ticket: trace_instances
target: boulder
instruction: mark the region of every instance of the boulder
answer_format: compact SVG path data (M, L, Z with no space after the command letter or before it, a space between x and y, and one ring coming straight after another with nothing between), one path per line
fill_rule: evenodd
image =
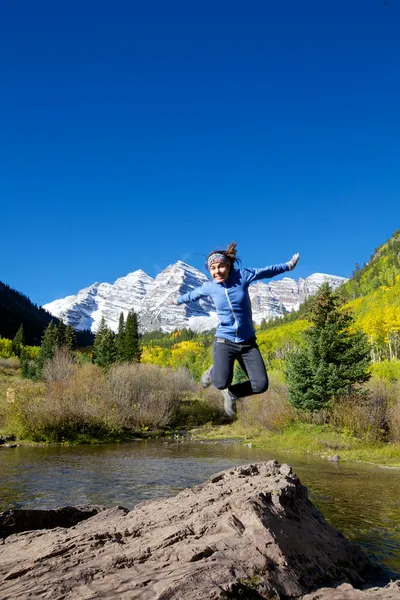
M330 594L339 588L328 588L337 582L342 582L355 592L378 572L362 552L329 524L308 499L307 491L288 465L270 461L233 468L212 476L206 483L184 491L171 498L143 502L130 511L120 507L104 510L68 528L63 525L50 530L28 531L8 536L0 547L0 588L2 600L41 598L61 599L90 598L142 600L194 600L228 598L299 598L324 585ZM379 593L389 594L393 591L377 588Z

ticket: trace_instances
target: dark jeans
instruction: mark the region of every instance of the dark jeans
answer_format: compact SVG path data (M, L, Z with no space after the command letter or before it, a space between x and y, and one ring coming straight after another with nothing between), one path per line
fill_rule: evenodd
M268 377L255 337L242 343L234 343L222 338L215 338L213 346L213 362L212 377L215 387L219 389L224 389L228 387L231 392L239 398L262 393L268 389ZM231 385L233 377L234 365L236 359L249 378L247 381Z

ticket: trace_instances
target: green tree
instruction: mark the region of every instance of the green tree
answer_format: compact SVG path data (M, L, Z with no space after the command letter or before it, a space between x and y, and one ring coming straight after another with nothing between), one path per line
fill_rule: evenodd
M23 345L25 344L24 328L22 322L14 338L13 339L12 346L12 350L15 355L19 357L20 357Z
M115 340L116 337L114 332L106 326L105 319L106 318L102 317L99 328L96 334L93 347L93 359L96 364L102 367L107 367L116 362L117 362L118 358L117 350Z
M265 318L262 318L261 323L260 321L259 329L262 330L268 329L267 328L267 322Z
M71 325L67 325L65 332L65 344L71 354L76 349L77 345L76 336L75 331Z
M30 374L29 359L27 354L25 350L22 350L20 356L20 360L21 376L24 378L29 378Z
M119 319L118 331L116 339L116 345L118 356L118 360L122 362L125 358L125 324L124 315L121 311Z
M66 326L62 319L60 321L58 327L58 347L62 347L66 345Z
M289 399L293 406L304 411L313 412L329 406L333 400L353 390L355 384L369 380L370 346L364 332L350 333L349 328L353 321L351 313L342 309L343 301L327 284L323 284L315 297L311 307L309 317L313 325L304 333L305 344L288 356L286 367L286 375L289 391Z
M140 362L142 352L139 338L137 317L135 311L130 311L127 317L125 327L124 359L129 362Z
M37 360L37 376L40 377L42 376L43 369L45 362L53 357L58 346L58 331L57 327L53 321L50 322L43 335L42 341Z

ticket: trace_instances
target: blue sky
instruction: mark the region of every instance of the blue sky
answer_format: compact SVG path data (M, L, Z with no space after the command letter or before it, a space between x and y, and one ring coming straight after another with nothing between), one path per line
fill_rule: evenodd
M202 269L206 253L235 239L244 266L259 267L286 261L298 250L302 257L292 276L305 277L317 271L349 277L356 262L361 264L400 227L400 0L320 0L183 2L85 1L3 0L0 23L0 197L1 201L0 280L23 292L39 305L74 293L96 281L112 281L142 267L151 276L180 259Z

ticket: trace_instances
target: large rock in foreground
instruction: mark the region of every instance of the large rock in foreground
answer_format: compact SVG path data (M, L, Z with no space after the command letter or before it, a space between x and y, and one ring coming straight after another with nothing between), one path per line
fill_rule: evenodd
M237 467L215 475L206 483L167 499L141 503L132 511L119 507L103 511L67 529L59 527L48 531L33 531L10 535L0 547L0 588L2 600L37 598L61 599L116 599L165 600L235 598L295 598L319 587L341 580L360 587L374 571L366 556L327 523L321 514L307 498L307 491L289 466L270 462Z

